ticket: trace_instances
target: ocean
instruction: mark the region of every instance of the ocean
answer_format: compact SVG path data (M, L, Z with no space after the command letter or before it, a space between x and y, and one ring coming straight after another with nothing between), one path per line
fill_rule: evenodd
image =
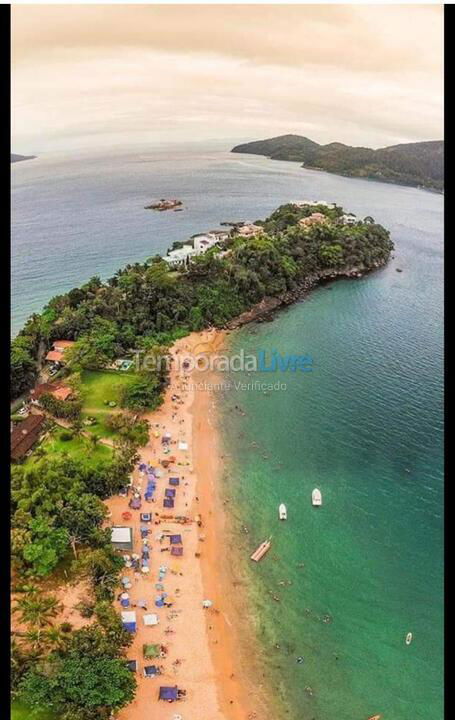
M231 373L231 382L281 382L285 390L227 390L220 399L223 440L231 467L224 491L233 499L236 539L250 580L249 611L255 617L269 684L292 720L362 720L380 712L384 720L438 720L442 718L443 606L443 330L443 197L429 192L305 170L297 165L196 146L48 156L13 165L12 237L13 333L54 294L64 292L96 274L106 279L125 263L140 261L197 232L215 229L222 221L262 219L283 202L307 198L334 201L360 216L371 215L391 231L396 248L389 266L358 280L340 280L315 290L306 299L278 313L273 321L243 328L230 336L231 350L308 354L314 359L310 373ZM174 197L184 200L184 212L153 213L142 206L159 197ZM260 564L249 563L248 556L258 543L272 534L272 549ZM311 507L311 491L316 486L322 491L323 507ZM288 521L278 522L278 503L288 506ZM405 645L406 633L413 632L413 643Z

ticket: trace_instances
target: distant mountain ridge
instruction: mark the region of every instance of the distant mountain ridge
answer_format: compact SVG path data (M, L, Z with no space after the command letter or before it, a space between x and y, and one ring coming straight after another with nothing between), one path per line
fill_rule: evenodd
M10 162L12 163L36 158L37 157L33 155L29 156L25 156L17 154L11 153L11 158Z
M403 144L377 149L351 146L336 142L323 145L302 136L289 134L264 140L250 142L235 146L231 152L264 155L272 159L301 162L305 168L316 169L347 176L368 178L398 184L423 187L442 192L444 175L444 141L431 141Z

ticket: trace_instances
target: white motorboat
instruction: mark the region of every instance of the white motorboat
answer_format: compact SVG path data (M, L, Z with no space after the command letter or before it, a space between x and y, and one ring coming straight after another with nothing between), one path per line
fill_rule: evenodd
M282 520L286 520L287 518L287 510L285 504L281 503L279 506L279 519Z
M412 641L413 637L412 633L410 632L408 632L405 639L406 645L410 645Z
M321 493L319 489L315 488L312 492L312 505L315 506L321 506L322 504L322 497Z

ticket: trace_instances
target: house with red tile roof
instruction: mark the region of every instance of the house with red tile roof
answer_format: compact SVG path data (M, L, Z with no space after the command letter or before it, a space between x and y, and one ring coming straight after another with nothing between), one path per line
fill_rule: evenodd
M65 364L64 351L68 348L74 345L75 341L63 340L55 340L53 343L53 349L48 352L45 358L45 360L49 362L53 362L61 364Z
M56 398L64 401L71 397L73 392L71 388L61 383L42 383L30 391L30 399L32 404L39 405L40 403L40 397L45 394L50 394Z
M32 414L24 420L14 427L11 433L11 449L10 451L11 459L15 461L22 459L28 453L39 438L45 422L45 416Z

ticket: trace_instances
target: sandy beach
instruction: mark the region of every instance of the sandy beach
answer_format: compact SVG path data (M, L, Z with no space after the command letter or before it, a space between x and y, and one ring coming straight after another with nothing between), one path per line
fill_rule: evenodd
M257 693L243 669L240 647L240 627L236 620L235 605L232 601L233 584L222 559L229 550L224 541L223 531L225 520L218 482L222 468L216 425L216 407L212 390L194 388L198 382L210 383L215 381L210 372L193 371L190 375L174 361L163 406L146 416L150 423L150 441L140 452L141 461L157 467L162 459L173 456L175 460L158 480L153 503L142 502L142 510L131 510L132 520L122 520L122 513L128 510L128 498L115 497L106 502L111 514L109 524L133 526L135 553L141 554L140 512L152 512L154 521L149 527L150 573L135 573L126 567L124 575L131 576L130 600L133 605L139 600L147 600L147 611L136 607L137 631L127 659L138 660L137 689L135 700L118 714L118 720L142 720L153 715L154 720L172 720L175 714L186 720L250 720L264 718ZM223 341L223 332L211 331L195 333L177 342L170 351L174 359L180 354L210 352ZM172 607L155 608L156 587L160 565L167 568L162 584L172 600ZM171 704L158 700L159 686L175 686L187 693L182 700ZM142 655L143 643L158 643L166 648L166 658L144 662ZM180 477L173 510L162 508L169 477ZM168 538L158 539L161 534L181 534L184 556L174 557L170 555ZM143 676L143 664L159 664L163 674L150 679ZM142 619L145 612L158 614L159 625L146 627ZM137 467L133 474L133 483L144 492L145 480ZM163 454L162 437L164 433L171 433L169 456ZM183 525L172 519L163 519L162 515L185 516L192 521ZM205 610L203 600L209 600L214 604ZM179 449L180 442L187 443L187 449ZM115 601L116 610L121 610L120 601ZM201 527L194 519L200 515Z

